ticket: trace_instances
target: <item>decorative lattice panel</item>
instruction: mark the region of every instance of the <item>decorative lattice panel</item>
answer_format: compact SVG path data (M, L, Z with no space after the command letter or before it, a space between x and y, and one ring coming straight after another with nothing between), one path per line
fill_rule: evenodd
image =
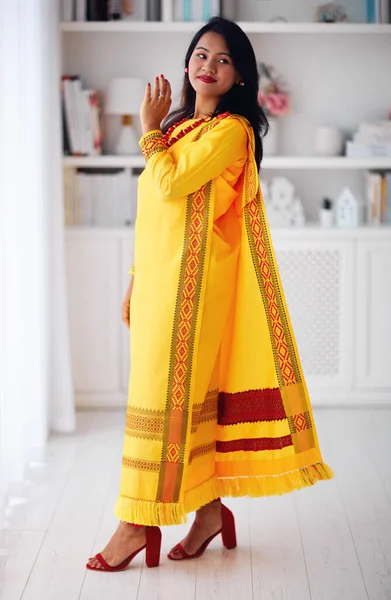
M340 330L341 280L341 252L337 249L298 249L280 250L276 248L276 255L289 311L305 376L335 377L339 374Z

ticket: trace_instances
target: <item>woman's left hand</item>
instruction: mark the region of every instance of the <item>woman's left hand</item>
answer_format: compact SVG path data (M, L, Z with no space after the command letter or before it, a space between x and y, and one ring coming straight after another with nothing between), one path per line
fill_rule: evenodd
M160 129L160 124L167 115L171 105L171 87L169 81L162 75L155 78L153 89L149 83L146 87L144 99L141 108L140 115L143 133L144 134L154 129Z

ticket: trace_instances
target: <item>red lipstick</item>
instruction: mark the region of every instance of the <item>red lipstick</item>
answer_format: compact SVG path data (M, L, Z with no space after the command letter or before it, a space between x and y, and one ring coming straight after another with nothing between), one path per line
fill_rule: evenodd
M200 76L199 79L205 83L213 83L217 81L211 77L204 75L202 76Z

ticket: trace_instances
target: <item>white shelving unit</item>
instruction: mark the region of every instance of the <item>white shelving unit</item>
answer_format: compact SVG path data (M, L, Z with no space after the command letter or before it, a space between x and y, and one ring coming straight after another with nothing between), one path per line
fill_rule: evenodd
M391 404L391 367L388 350L391 326L388 314L391 301L391 227L361 227L353 230L323 229L311 222L317 218L317 204L323 196L335 197L346 184L359 196L364 194L364 171L370 169L391 169L391 158L316 157L311 155L313 134L318 125L335 124L351 134L363 119L384 118L390 108L391 80L388 76L391 51L391 26L360 23L324 24L306 22L274 23L261 21L271 4L247 0L240 4L239 24L249 36L258 60L274 65L290 85L293 112L281 122L281 156L264 156L261 169L265 178L287 172L303 202L309 222L304 228L273 229L273 240L306 378L314 404ZM134 229L130 228L115 229L68 227L66 236L72 355L78 406L125 407L129 367L129 332L121 325L120 304L128 282L127 270L132 262ZM111 77L134 76L149 80L162 71L172 83L175 107L181 85L183 60L191 35L201 27L201 23L123 21L109 22L61 23L60 28L63 53L62 73L81 74L85 87L105 90ZM105 155L97 157L63 157L64 168L107 167L144 168L143 156L117 156L112 154L118 127L112 118L104 117ZM280 0L287 13L292 10L292 0ZM310 0L297 0L296 6L314 7ZM310 21L313 14L302 9L300 19Z
M291 23L245 22L237 22L247 34L257 33L284 34L343 34L391 34L391 25L385 24L363 24L345 23L333 24L311 23ZM124 22L116 21L108 22L66 22L61 24L61 31L66 32L79 32L86 33L90 32L111 33L179 33L183 32L188 33L196 31L202 27L203 23L199 22L166 22L130 21Z
M64 48L69 50L71 57L69 71L75 72L75 62L90 67L100 47L107 49L112 44L111 56L100 57L101 74L95 74L106 81L102 84L91 81L91 86L104 87L108 84L109 71L113 75L125 69L138 70L134 75L143 77L146 81L150 78L147 63L142 55L144 47L155 56L160 65L156 72L163 71L169 75L173 63L180 64L175 47L183 49L192 34L202 26L202 22L153 22L132 20L104 22L66 22L60 24ZM378 54L382 39L391 40L391 24L344 23L330 24L303 22L269 22L257 20L254 13L254 21L237 21L243 30L250 35L257 54L258 48L267 53L268 45L277 52L275 40L284 41L295 49L304 45L314 47L315 51L312 63L316 60L322 40L327 40L321 51L330 53L330 62L336 78L340 79L338 49L345 39L346 52L361 50L359 40L370 40L370 45ZM370 169L391 169L391 158L377 158L317 157L309 155L306 147L293 148L290 141L283 156L263 157L262 170L319 171L333 171L341 174L345 171L360 171ZM117 156L110 154L110 148L105 147L105 155L98 157L64 157L64 167L116 167L143 168L145 164L142 156ZM296 117L296 111L300 112L300 99L293 88L292 95L294 106L289 126L293 134L288 139L293 139L295 132L301 125L290 124ZM305 76L306 66L311 64L311 56L306 55L300 66L300 77ZM137 45L138 65L134 61L132 39ZM122 48L129 58L127 65L118 55ZM362 180L355 178L355 193L362 188ZM379 77L384 81L385 70L378 65ZM333 111L325 111L328 122L333 120ZM335 103L335 92L332 88L330 92L331 100ZM288 51L284 60L289 63L292 59ZM165 48L164 56L159 55L162 44ZM313 115L309 114L306 123L313 121ZM308 93L316 98L318 91ZM309 132L305 132L302 138L309 138ZM80 48L80 62L76 54ZM88 80L88 75L84 70L82 74ZM244 14L248 17L249 11L248 6ZM366 65L371 64L368 55ZM313 63L309 69L313 74ZM155 43L157 52L152 51ZM391 93L391 83L387 91ZM341 102L345 100L341 92ZM338 120L342 120L340 115L336 115ZM91 56L87 55L90 46ZM387 44L391 53L391 44ZM151 61L147 58L149 66ZM353 73L349 72L347 78Z
M336 157L319 157L265 156L262 162L262 169L327 169L350 170L374 169L391 170L391 158L383 157L360 158ZM142 155L129 156L107 155L101 156L89 156L85 157L69 156L63 158L63 165L66 167L82 167L87 168L98 167L119 167L142 168L146 165Z
M380 240L388 240L391 236L391 225L365 226L354 228L348 228L344 229L335 227L325 230L317 223L309 223L302 227L276 228L273 229L273 237L283 240L300 238L304 234L308 240L317 238L321 235L330 238L342 240L364 240L376 238ZM133 234L133 227L111 228L74 226L66 228L68 235L75 239L83 239L87 237L90 239L99 239L103 236L110 239L127 238L130 232Z
M103 155L99 156L65 156L63 159L63 167L82 168L102 168L113 167L136 168L143 168L145 165L145 161L142 155L129 156L117 155Z

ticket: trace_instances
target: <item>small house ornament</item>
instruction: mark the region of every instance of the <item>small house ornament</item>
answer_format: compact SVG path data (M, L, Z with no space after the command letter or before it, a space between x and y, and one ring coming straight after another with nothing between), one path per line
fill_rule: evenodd
M336 222L339 227L357 227L359 223L359 211L358 202L351 190L347 187L344 187L336 200Z
M294 198L294 186L287 178L283 177L275 177L270 185L271 198L275 206L277 206L283 211L289 210Z
M267 181L262 178L261 180L260 178L260 184L263 200L266 205L269 201L269 185Z
M264 198L266 213L270 227L280 227L303 226L305 222L304 210L300 199L295 196L295 187L286 177L274 177L267 187L267 194Z
M303 227L305 224L305 215L303 206L300 199L296 197L294 200L292 208L292 223L294 226Z

